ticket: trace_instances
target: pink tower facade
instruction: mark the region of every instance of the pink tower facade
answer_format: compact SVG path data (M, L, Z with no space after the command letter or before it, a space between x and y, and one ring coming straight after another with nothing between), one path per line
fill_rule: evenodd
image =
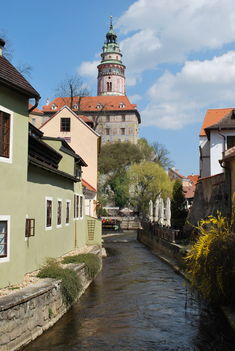
M109 31L106 35L106 40L102 49L101 58L101 62L98 66L98 78L97 95L111 95L124 96L126 95L125 80L125 67L122 63L122 54L120 50L119 46L117 42L117 36L113 29L112 21L111 21Z

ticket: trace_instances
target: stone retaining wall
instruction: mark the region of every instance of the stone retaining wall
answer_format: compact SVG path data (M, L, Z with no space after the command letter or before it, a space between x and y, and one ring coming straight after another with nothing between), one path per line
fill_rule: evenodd
M61 280L56 281L52 279L43 279L37 283L22 289L11 294L0 298L0 351L12 351L19 350L20 348L36 338L49 328L54 325L71 306L68 306L64 303L61 291ZM77 273L81 281L82 288L77 299L80 297L91 282L87 277L85 264L72 264L67 267L74 269Z
M162 255L167 258L169 258L175 260L180 267L184 266L183 256L184 252L181 251L183 250L182 246L174 243L168 242L167 240L157 237L154 233L154 231L147 231L143 229L139 229L138 231L137 238L140 242L147 246L153 251L157 253L158 255Z

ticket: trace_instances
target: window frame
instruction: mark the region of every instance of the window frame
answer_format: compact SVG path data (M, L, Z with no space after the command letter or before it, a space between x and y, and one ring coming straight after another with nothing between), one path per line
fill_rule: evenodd
M46 197L45 200L45 229L47 230L51 230L53 226L53 198L51 197ZM46 224L48 223L47 220L47 201L51 201L51 225L49 226Z
M65 215L65 224L67 227L70 223L71 209L71 200L66 200ZM68 222L67 220L68 217Z
M80 195L76 193L74 193L74 220L78 220L80 218L79 216L80 212L79 208L80 210Z
M25 227L25 238L29 238L30 237L35 236L35 219L31 218L26 218ZM33 225L31 224L32 222L33 224ZM32 231L32 235L31 233Z
M60 120L60 132L71 132L71 118L69 117L61 117ZM67 122L65 123L62 122L66 122L64 121L69 121L69 123L67 126Z
M6 158L6 156L0 156L0 162L7 163L12 163L13 145L13 111L10 110L1 105L0 106L0 112L7 113L5 114L9 114L10 118L9 125L10 123L9 141L9 154Z
M79 204L79 219L83 219L84 213L84 196L82 195L80 195Z
M7 221L7 225L6 242L6 255L4 255L0 256L0 263L8 262L10 259L10 239L11 221L11 217L8 215L0 215L0 221L3 222Z
M63 202L61 198L58 198L57 200L57 204L56 219L56 226L57 228L61 228L62 226L62 216L63 218L62 214ZM60 217L59 214L59 202L60 204ZM59 220L60 218L60 222L59 224Z

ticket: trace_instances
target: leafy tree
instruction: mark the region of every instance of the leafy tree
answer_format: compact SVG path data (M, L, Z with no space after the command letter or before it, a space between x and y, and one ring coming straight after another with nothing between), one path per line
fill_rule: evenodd
M138 141L137 145L141 154L141 160L144 161L153 161L155 156L155 151L153 147L154 146L149 145L146 139L144 138L140 138Z
M157 142L153 142L152 146L154 150L154 154L153 161L157 163L165 169L169 168L173 166L173 162L170 160L169 155L170 154L169 152L164 145Z
M173 195L171 203L171 219L172 227L176 229L182 230L185 223L188 212L186 208L186 201L184 196L183 191L182 183L178 180L176 180L173 187Z
M80 103L81 97L85 96L89 96L90 94L89 90L86 88L83 82L79 76L75 74L76 75L68 76L59 83L56 89L56 97L60 97L62 98L69 97L69 106L72 110L73 109L74 103L74 98L78 96L78 111L80 108ZM65 103L67 103L67 99L66 98Z
M113 189L114 194L114 198L115 204L121 208L122 208L128 205L130 193L129 195L129 181L126 170L121 171L123 172L118 173L115 177L111 179L110 184L112 191Z
M137 146L128 142L115 142L115 143L103 145L99 157L98 167L101 174L110 174L108 173L117 174L121 170L125 169L126 167L131 165L131 164L140 162L142 157L141 153Z
M130 186L130 198L132 206L138 211L141 217L145 217L148 212L149 200L155 200L160 193L163 198L170 195L172 190L172 183L163 168L157 164L152 162L147 162L145 161L138 164L131 165L127 172L129 178Z

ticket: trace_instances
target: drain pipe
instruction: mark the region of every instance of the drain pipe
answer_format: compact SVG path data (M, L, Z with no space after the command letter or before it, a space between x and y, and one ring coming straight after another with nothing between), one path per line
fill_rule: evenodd
M35 100L35 104L28 110L28 114L29 113L37 107L39 102L40 97L36 97Z

